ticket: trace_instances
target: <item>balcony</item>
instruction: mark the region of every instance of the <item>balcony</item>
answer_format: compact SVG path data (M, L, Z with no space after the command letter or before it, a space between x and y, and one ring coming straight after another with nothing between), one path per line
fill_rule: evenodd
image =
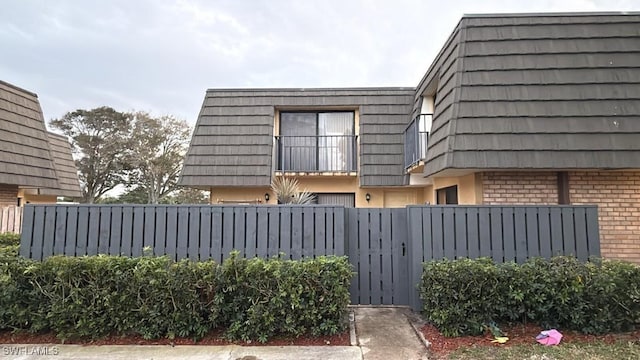
M357 136L353 135L330 135L326 136L275 136L275 165L276 163L275 171L286 172L355 172L357 168Z
M404 165L406 171L413 167L426 158L429 133L431 126L432 118L432 114L421 114L414 118L404 132Z

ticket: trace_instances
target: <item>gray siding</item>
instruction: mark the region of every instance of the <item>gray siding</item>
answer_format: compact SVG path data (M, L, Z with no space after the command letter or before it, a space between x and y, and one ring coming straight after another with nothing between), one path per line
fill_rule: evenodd
M59 188L46 188L40 189L39 194L48 195L54 195L74 198L78 198L82 197L82 192L80 186L78 175L78 171L72 156L72 149L70 144L65 136L60 135L49 132L48 137L54 164L58 178Z
M424 89L435 76L443 76L442 69L447 62L457 63L446 76L456 80L453 86L439 84L436 108L424 175L430 176L447 169L518 168L564 169L569 168L640 168L640 124L640 15L557 14L545 15L523 15L469 16L462 19L445 47L419 87L415 97L414 114ZM446 59L455 55L456 61Z
M16 185L25 187L52 188L58 188L58 183L55 169L53 163L41 108L36 94L24 90L0 80L0 183Z
M227 186L269 186L273 170L274 121L277 110L354 110L359 112L359 148L360 156L359 165L360 185L365 186L403 186L402 163L402 133L407 122L414 90L410 88L356 88L352 89L212 89L207 91L181 175L180 184L185 186L204 187Z

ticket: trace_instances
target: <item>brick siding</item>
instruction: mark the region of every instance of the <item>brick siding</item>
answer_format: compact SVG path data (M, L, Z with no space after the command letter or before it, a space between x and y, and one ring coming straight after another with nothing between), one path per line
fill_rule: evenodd
M18 188L16 185L12 185L0 184L0 205L16 205L17 203Z
M543 205L549 205L558 204L557 179L556 173L546 172L490 172L488 173L483 173L483 203L499 205L503 204L524 205L522 204Z
M569 172L569 191L572 204L597 204L599 208L600 235L601 241L601 252L603 257L621 259L640 263L640 171L604 171L600 172L592 171L588 172Z

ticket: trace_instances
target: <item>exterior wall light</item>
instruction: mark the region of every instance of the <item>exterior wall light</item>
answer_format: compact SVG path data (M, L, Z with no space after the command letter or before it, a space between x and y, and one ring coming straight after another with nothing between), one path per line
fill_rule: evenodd
M265 193L264 198L265 198L265 202L269 202L270 197L269 193Z
M369 202L371 198L371 195L368 193L366 193L365 198L366 201Z

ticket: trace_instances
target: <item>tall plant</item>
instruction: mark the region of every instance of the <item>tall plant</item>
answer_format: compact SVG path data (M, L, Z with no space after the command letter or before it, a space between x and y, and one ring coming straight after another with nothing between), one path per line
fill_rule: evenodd
M275 193L279 204L311 204L315 199L315 195L306 189L300 190L300 186L297 179L280 176L274 178L271 184L271 190Z

